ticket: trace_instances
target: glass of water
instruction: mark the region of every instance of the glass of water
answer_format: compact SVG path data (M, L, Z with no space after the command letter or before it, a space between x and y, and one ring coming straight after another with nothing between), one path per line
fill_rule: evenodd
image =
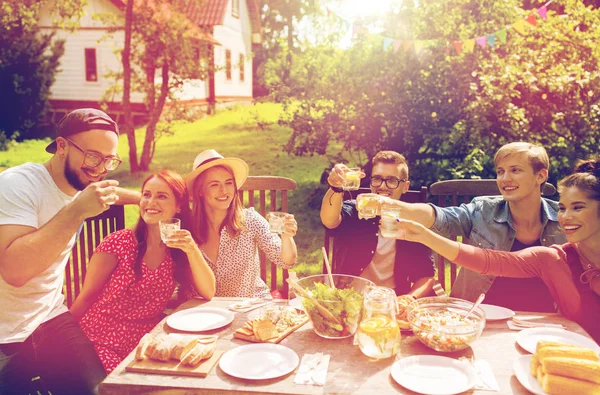
M380 201L379 195L371 193L364 193L357 196L356 202L356 206L358 213L359 219L368 219L375 218L378 213Z
M160 233L161 239L165 244L174 232L180 229L180 218L170 218L168 219L160 220L159 223Z
M281 234L285 232L285 216L288 214L284 212L269 212L267 215L267 219L269 223L271 233Z
M360 180L361 168L350 168L345 171L344 176L344 180L342 184L342 188L349 191L358 190L360 186Z
M395 238L397 234L398 230L398 222L396 221L400 216L400 207L392 204L386 203L381 203L381 212L380 233L382 237L389 238Z

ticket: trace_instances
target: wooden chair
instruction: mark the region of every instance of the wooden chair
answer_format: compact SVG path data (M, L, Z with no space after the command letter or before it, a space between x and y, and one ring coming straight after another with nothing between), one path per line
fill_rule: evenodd
M427 203L427 187L421 187L421 189L417 191L413 190L408 191L402 195L400 200L411 203ZM324 246L328 257L330 262L333 262L333 253L335 241L335 238L328 235L327 231L325 231L324 242ZM355 199L358 194L365 193L371 193L371 188L360 188L359 190L350 192L350 198ZM325 262L323 258L323 273L327 273L326 272Z
M429 188L429 192L433 196L438 198L433 201L440 207L458 206L463 203L469 203L474 197L481 196L492 196L501 195L495 179L458 179L456 180L447 180L435 182ZM457 275L457 267L444 259L438 255L436 257L436 264L438 276L438 280L448 293ZM556 194L556 188L551 183L545 183L541 196L552 196ZM457 236L451 235L450 239L457 240Z
M72 250L71 255L65 269L65 284L63 289L67 302L67 307L71 306L73 302L80 292L85 278L87 265L88 262L95 249L107 235L117 230L124 229L125 223L124 207L120 205L113 205L106 211L96 217L88 218L83 225L77 240Z
M249 176L238 192L243 205L247 207L254 207L264 217L268 211L288 211L288 192L296 189L296 183L293 179L273 176ZM266 255L260 252L261 277L270 288L272 290L280 289L283 297L287 298L288 292L288 285L286 281L288 277L288 271L280 268L273 264L267 261ZM270 270L266 269L270 266Z

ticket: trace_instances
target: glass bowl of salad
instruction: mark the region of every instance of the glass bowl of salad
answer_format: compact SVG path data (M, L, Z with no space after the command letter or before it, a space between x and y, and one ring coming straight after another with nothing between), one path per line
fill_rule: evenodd
M330 286L328 274L309 276L298 280L298 285L305 289L313 299L299 296L305 311L308 315L316 334L322 337L332 339L346 338L354 335L361 319L363 306L363 290L369 286L375 285L372 281L355 276L336 274L332 275L335 288ZM321 307L317 306L316 301Z
M472 342L480 336L485 326L486 320L484 311L477 306L468 318L466 315L474 303L462 299L447 297L429 297L416 300L410 304L408 308L407 319L415 336L423 343L434 350L441 352L453 352L468 348Z

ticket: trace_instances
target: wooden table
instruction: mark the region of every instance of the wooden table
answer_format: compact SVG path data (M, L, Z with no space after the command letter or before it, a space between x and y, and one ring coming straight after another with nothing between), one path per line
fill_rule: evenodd
M279 343L294 350L301 359L304 354L322 352L331 355L326 384L322 387L306 385L298 385L294 383L295 371L289 375L275 379L259 381L237 379L226 374L217 365L206 378L196 378L134 373L125 372L125 367L133 360L133 352L100 384L99 394L137 394L141 393L180 394L226 394L241 393L264 394L345 394L353 393L366 394L413 394L393 381L390 371L394 358L376 361L363 355L358 346L352 346L352 339L331 340L323 339L315 334L309 322ZM505 321L488 322L480 338L473 343L471 348L453 353L438 353L422 344L415 336L403 334L401 356L422 355L440 355L456 358L463 356L486 360L490 363L500 387L500 392L480 391L469 391L468 394L529 394L513 374L512 364L517 357L526 353L515 342L518 331L509 330ZM233 332L245 322L249 313L236 313L234 321L227 327L211 332L219 335L218 349L227 350L250 343L233 338ZM545 322L563 324L568 330L589 336L578 324L555 314L519 313L519 317L538 316ZM180 306L178 310L202 305L225 308L240 298L216 298L211 301L191 300ZM153 333L170 332L165 319L153 329Z

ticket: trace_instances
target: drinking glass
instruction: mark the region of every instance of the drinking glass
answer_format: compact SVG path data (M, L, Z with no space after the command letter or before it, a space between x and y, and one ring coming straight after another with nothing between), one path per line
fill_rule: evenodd
M364 194L359 194L357 197L356 207L358 211L358 215L359 219L367 219L374 218L377 216L379 208L379 195L371 193L366 193Z
M387 203L382 203L381 206L381 214L380 233L382 237L389 238L395 238L397 234L398 228L398 222L396 221L400 216L400 207Z
M285 232L285 222L284 220L287 213L283 212L269 212L267 215L267 219L269 223L271 233L281 234Z
M160 233L161 239L165 244L174 232L180 229L180 218L170 218L168 219L160 220L159 223Z
M344 174L344 180L342 184L342 189L350 191L354 190L358 190L360 186L360 180L361 168L348 168Z

